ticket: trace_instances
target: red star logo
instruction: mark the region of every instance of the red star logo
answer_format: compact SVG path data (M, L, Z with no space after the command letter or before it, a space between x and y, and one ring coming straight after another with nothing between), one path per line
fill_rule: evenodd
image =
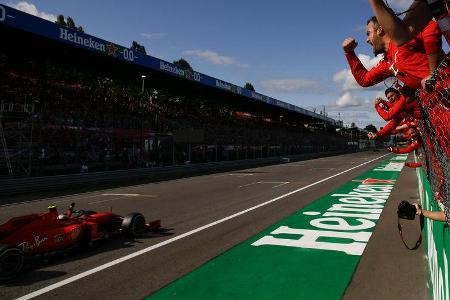
M395 181L397 180L386 180L376 179L368 178L364 180L351 180L354 182L360 182L364 184L384 183L385 184L395 184Z
M113 44L109 44L105 47L107 47L108 56L109 55L116 57L117 56L117 52L118 48Z

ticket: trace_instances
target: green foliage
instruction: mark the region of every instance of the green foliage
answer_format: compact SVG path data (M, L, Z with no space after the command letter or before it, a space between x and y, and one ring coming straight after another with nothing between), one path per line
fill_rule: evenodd
M55 23L73 30L75 30L79 32L84 32L84 30L82 26L77 27L74 20L70 17L67 17L67 19L65 19L64 15L60 14L61 15L58 15L56 20Z
M245 82L244 88L251 91L255 92L255 88L254 87L251 83L247 82L246 84Z
M372 124L370 124L366 126L365 129L367 132L371 132L376 133L378 131L376 127Z
M141 53L146 54L146 50L144 46L140 45L138 42L134 41L132 41L132 44L130 48L135 51Z
M67 26L67 24L66 24L64 15L60 14L61 15L58 15L56 20L55 23L63 26Z
M67 17L66 23L68 28L72 29L76 29L76 26L74 21L71 17Z
M193 69L189 63L185 59L181 58L179 60L173 61L173 64L182 69L187 70L193 71Z

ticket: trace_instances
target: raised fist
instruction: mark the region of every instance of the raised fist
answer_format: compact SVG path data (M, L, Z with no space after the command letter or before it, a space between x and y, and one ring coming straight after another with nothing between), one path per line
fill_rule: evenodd
M377 138L377 134L375 133L369 132L368 135L367 135L370 140L373 140Z
M354 38L349 37L344 40L342 46L345 53L352 52L356 48L358 44Z

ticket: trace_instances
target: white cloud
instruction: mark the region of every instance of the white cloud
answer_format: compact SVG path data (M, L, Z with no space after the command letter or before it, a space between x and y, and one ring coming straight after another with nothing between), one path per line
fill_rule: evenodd
M248 67L248 65L239 63L235 58L227 56L221 55L219 53L207 50L204 51L200 50L187 50L182 52L183 55L190 56L198 57L206 60L216 65L233 65L244 68Z
M349 92L346 92L337 99L335 105L340 108L353 107L357 106L358 107L362 105L363 103L362 99L356 96Z
M287 93L308 92L323 92L323 90L320 83L316 81L312 80L305 79L299 78L294 78L290 79L279 79L265 80L260 83L264 92L278 92Z
M403 11L409 8L413 1L414 0L392 0L387 3L393 7L391 8L395 8L403 10Z
M141 33L140 35L146 38L151 40L154 39L161 38L167 36L167 33L158 32L156 33Z
M25 1L21 1L16 4L10 3L8 3L8 6L10 6L14 8L27 13L53 22L56 21L56 15L48 13L42 11L38 11L37 7L33 4Z
M336 101L327 106L329 112L332 112L334 118L338 112L340 113L340 117L348 123L355 122L358 126L363 127L370 123L380 127L384 122L376 113L373 107L374 99L379 96L383 96L383 92L385 88L383 82L377 85L369 88L363 88L357 83L349 69L344 69L334 74L333 79L334 82L341 85L343 93ZM370 69L376 65L380 61L381 57L371 57L367 55L361 54L358 57L366 68L366 69Z
M331 118L344 120L345 124L350 124L352 122L356 123L359 127L364 128L367 124L372 124L378 127L384 126L386 122L379 117L374 108L374 102L377 97L384 96L383 92L377 91L368 91L364 90L362 91L348 91L342 94L337 100L326 106L327 112Z
M378 128L386 125L386 123L380 118L379 118L375 112L359 111L342 111L338 112L329 112L328 116L333 118L337 120L339 119L344 121L344 124L349 125L354 122L359 128L365 128L369 124L375 125Z

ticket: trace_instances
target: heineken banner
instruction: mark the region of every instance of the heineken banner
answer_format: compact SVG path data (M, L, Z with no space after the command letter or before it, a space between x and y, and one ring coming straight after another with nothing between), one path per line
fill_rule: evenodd
M379 219L388 198L404 165L407 155L399 155L390 158L371 170L361 175L329 194L319 199L297 212L209 262L152 295L147 299L215 299L233 300L268 299L286 300L299 299L341 299Z
M263 102L280 107L298 112L308 116L320 119L332 123L336 122L332 119L312 112L296 106L243 88L198 72L182 69L173 64L154 57L143 54L117 44L80 32L67 28L9 7L5 5L0 5L0 24L12 27L54 40L95 52L113 57L120 60L136 64L150 69L156 71L167 73L178 77L182 77L201 84L220 89L236 94L244 96L254 100Z

